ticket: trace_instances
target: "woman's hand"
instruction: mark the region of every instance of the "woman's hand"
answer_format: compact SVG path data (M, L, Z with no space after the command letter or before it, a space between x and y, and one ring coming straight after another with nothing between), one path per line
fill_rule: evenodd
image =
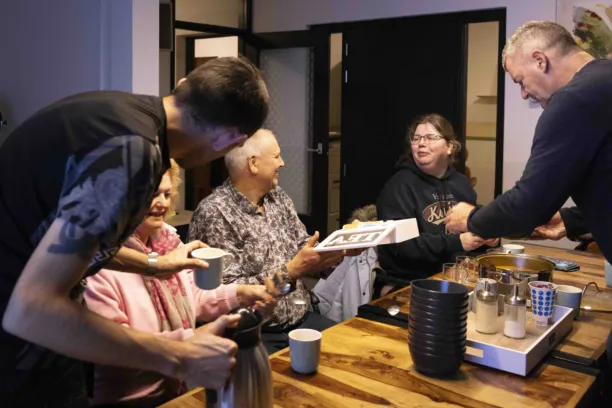
M464 251L471 251L476 249L483 245L485 241L480 237L470 232L460 234L460 238L462 245Z

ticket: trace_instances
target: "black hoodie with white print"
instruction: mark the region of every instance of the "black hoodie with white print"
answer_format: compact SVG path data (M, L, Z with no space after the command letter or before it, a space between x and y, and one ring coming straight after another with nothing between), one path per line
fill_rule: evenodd
M380 266L391 276L407 280L426 278L441 271L443 263L454 262L456 256L465 254L458 234L448 234L443 221L448 210L458 202L466 202L475 205L477 197L467 177L450 167L441 179L427 174L420 170L411 158L402 158L396 165L394 174L384 187L377 200L377 215L379 220L396 220L416 217L420 233L419 237L397 244L378 246Z

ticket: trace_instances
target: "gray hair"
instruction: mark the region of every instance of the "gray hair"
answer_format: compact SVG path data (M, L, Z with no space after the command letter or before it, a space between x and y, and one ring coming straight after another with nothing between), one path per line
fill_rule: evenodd
M506 71L506 60L509 55L513 55L516 51L521 49L527 42L535 40L539 42L538 46L543 50L547 50L552 48L556 48L560 55L564 56L575 50L579 50L577 43L570 33L562 26L554 22L546 21L530 21L520 26L512 35L508 40L502 52L502 66Z
M224 161L230 175L230 177L237 174L247 167L249 158L253 156L257 156L261 155L262 151L266 144L261 142L261 138L267 135L275 138L272 132L266 129L260 129L242 145L235 148L225 155Z
M359 220L360 222L377 221L377 210L375 204L371 204L363 207L357 208L359 209L354 210L348 222L350 223L355 220Z

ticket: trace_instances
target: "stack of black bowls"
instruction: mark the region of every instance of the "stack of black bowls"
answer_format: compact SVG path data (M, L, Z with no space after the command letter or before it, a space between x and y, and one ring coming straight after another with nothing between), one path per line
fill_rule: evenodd
M412 359L417 371L427 375L436 376L449 376L458 372L466 349L468 301L468 288L458 283L436 280L423 280L412 280L411 286L409 321L409 348Z

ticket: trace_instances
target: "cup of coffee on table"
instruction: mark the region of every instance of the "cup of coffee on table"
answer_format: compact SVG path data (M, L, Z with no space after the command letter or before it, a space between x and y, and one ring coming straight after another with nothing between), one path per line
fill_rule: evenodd
M567 285L558 285L556 292L556 299L555 304L561 306L567 307L573 309L573 317L574 319L578 318L580 312L580 308L582 299L582 290L576 287Z
M198 269L200 268L194 270L194 279L197 286L204 290L209 290L217 288L221 285L221 279L224 271L231 265L232 255L221 249L215 248L200 248L191 252L192 257L206 261L209 266L208 268Z
M512 254L523 254L525 251L525 247L521 245L515 244L506 244L502 245L502 248L505 253Z
M296 372L302 374L310 374L316 372L319 364L322 335L319 331L311 329L294 329L289 334L290 359L292 369Z
M606 286L611 287L612 287L612 266L609 261L605 261L604 264L605 280Z

